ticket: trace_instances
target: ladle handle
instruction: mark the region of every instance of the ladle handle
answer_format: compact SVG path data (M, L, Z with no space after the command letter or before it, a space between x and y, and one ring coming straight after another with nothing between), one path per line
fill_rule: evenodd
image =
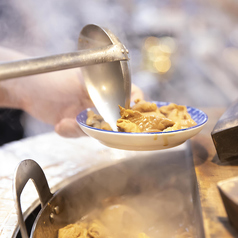
M18 220L22 237L23 238L27 238L29 237L27 231L22 212L20 200L20 196L23 190L23 189L29 180L30 179L32 179L37 190L41 203L42 207L44 207L53 195L50 191L45 175L42 169L41 168L35 161L31 160L23 160L18 166L15 172L14 178L14 182L13 186L15 203L16 208L18 217Z
M20 77L61 70L73 68L102 63L108 62L112 62L122 60L128 60L128 56L121 50L123 46L116 44L115 45L111 45L103 47L96 49L84 50L68 53L45 57L28 59L0 64L0 80L2 80Z

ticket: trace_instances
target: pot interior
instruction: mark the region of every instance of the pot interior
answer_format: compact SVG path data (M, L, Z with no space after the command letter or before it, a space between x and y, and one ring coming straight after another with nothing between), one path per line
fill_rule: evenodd
M115 200L124 203L134 209L142 215L147 223L147 227L146 234L151 238L179 237L187 234L193 237L204 237L202 219L196 179L191 151L187 148L183 149L170 150L166 152L158 152L140 153L138 157L115 163L95 171L77 175L71 183L54 194L53 198L49 202L40 212L32 228L32 237L57 237L59 229L69 224L77 222L83 217L96 209L100 209L105 205L105 201Z

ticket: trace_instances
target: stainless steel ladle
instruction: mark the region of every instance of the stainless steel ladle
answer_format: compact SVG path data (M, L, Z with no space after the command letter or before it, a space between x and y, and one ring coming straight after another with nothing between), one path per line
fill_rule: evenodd
M131 84L131 80L130 76L128 51L115 35L111 33L108 29L104 29L96 25L89 24L85 26L82 30L79 37L78 47L79 51L45 57L28 59L0 64L0 80L8 79L44 73L72 68L81 67L84 77L86 86L90 96L96 108L101 115L111 126L113 130L117 130L116 123L117 119L120 117L118 105L129 108L130 104Z

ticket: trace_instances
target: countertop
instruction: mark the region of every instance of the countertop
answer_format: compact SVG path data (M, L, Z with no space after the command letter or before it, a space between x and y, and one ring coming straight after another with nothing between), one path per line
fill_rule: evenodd
M21 160L28 159L33 159L41 166L45 174L52 192L63 186L63 181L81 171L93 166L114 161L122 160L136 155L137 151L127 151L114 149L104 146L95 140L84 135L76 139L69 139L63 138L52 132L10 143L0 147L0 238L11 237L17 225L17 217L14 205L12 186L14 171ZM201 202L202 213L206 238L218 237L238 237L238 233L229 224L224 207L216 186L217 182L234 176L238 176L238 162L226 163L220 163L215 150L210 134L215 124L224 111L224 109L218 108L205 108L204 111L208 114L209 120L203 130L191 140L192 151ZM38 198L34 187L32 183L28 183L23 192L22 196L22 208L24 212L29 209L29 205ZM183 149L186 143L177 148L167 149L169 150Z

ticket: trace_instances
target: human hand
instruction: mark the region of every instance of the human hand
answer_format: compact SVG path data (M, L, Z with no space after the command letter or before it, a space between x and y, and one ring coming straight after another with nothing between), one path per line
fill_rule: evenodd
M79 112L93 106L93 104L86 90L80 68L66 70L37 75L7 80L0 83L0 88L5 96L5 102L1 104L4 100L0 98L0 106L22 109L34 117L48 124L54 125L56 132L60 135L66 137L77 137L83 134L75 119ZM131 98L133 101L138 98L143 98L143 92L132 83L132 89ZM15 58L20 59L19 55L14 55Z
M86 90L80 70L67 70L60 72L56 72L45 75L45 77L41 76L35 76L26 80L30 81L27 86L28 98L23 96L23 106L24 110L36 118L47 123L55 126L55 131L60 135L66 137L77 137L83 134L75 119L78 113L93 105L93 104ZM131 98L132 101L139 98L143 98L143 92L136 86L132 83ZM34 91L30 89L36 87L38 88Z
M32 76L22 78L12 79L2 82L1 83L2 88L5 87L8 91L9 103L8 107L21 109L28 113L35 118L44 122L55 126L55 131L59 134L66 137L77 137L82 133L75 119L78 113L87 108L94 106L83 83L80 69L73 69L71 70L67 70Z

